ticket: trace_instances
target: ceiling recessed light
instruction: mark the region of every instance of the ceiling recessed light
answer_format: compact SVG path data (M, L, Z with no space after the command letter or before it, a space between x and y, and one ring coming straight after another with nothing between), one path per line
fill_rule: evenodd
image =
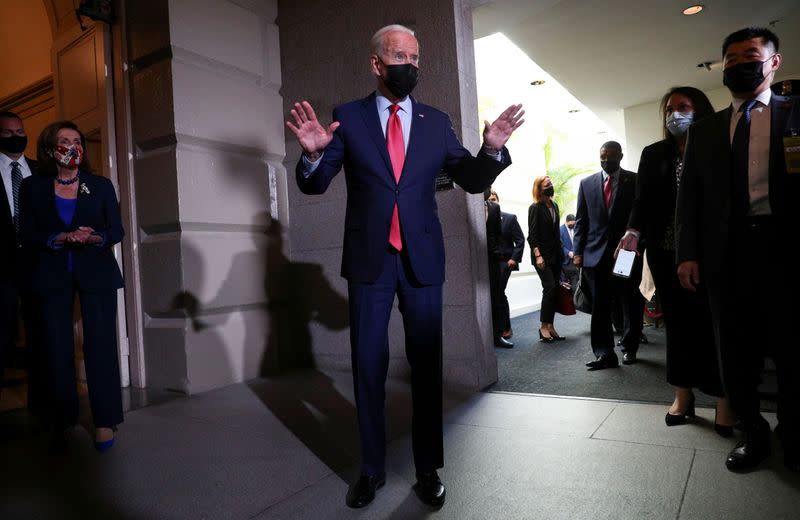
M543 85L545 82L545 80L535 80L530 83L531 85L536 86Z
M689 16L697 14L701 12L704 8L705 7L701 4L697 4L688 7L683 10L682 13L687 16Z
M571 109L567 112L572 113L577 113L581 110L579 109Z

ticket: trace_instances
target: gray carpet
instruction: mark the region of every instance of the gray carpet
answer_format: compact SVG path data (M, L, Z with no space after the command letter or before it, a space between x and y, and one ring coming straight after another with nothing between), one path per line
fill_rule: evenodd
M668 404L672 402L674 395L672 387L667 384L665 373L665 328L645 325L644 332L650 343L641 345L638 355L639 362L633 365L590 372L585 368L585 363L594 359L590 346L590 315L581 313L571 316L556 315L555 326L559 334L566 337L565 341L546 343L540 342L538 337L539 313L535 312L512 319L514 349L495 349L498 361L499 381L488 390L626 400ZM714 399L696 392L698 406L713 406ZM762 388L771 386L774 382L771 374L767 373ZM765 410L775 410L775 403L767 400L762 403ZM617 355L621 358L621 352L617 349Z

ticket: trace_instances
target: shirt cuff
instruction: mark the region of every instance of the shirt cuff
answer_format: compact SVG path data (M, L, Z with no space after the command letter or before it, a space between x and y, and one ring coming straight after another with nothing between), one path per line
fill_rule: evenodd
M487 156L495 160L495 161L502 162L503 158L503 156L502 149L499 150L494 152L490 151L484 146L482 149Z
M56 238L58 237L60 233L55 233L49 237L46 243L47 247L54 250L58 250L63 249L63 243L60 244L56 243Z
M303 172L302 172L304 177L307 178L314 172L319 165L324 155L324 151L317 159L316 161L311 162L303 152L302 156L302 160L304 164L305 168Z

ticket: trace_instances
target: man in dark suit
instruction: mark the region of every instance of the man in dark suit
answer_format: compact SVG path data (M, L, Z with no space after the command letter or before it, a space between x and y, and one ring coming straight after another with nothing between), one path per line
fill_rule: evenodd
M501 339L509 340L513 335L510 320L510 308L508 299L505 293L511 273L519 270L519 266L524 250L525 238L515 214L500 211L500 242L498 248L498 261L500 270L499 287L498 292L502 303L500 319ZM499 204L499 197L495 191L490 191L489 201Z
M501 252L502 236L501 210L499 205L496 201L492 201L491 190L487 188L484 192L484 199L486 220L487 252L493 335L495 347L504 348L513 348L514 344L503 336L503 328L505 324L502 283L503 269L500 264L502 256Z
M635 196L636 173L620 169L620 162L623 156L620 143L609 141L600 148L601 171L582 180L579 187L574 242L574 265L583 269L593 296L593 304L591 322L591 347L597 359L586 364L590 371L618 367L618 358L614 351L614 334L612 322L612 306L614 298L619 298L622 304L626 330L622 347L624 364L635 364L642 326L641 308L636 321L636 307L641 300L636 298L638 282L634 288L630 279L612 275L616 245L625 232ZM635 263L641 264L641 258L637 258Z
M775 278L775 258L784 255L786 231L800 229L800 162L796 153L800 142L800 99L774 95L768 87L781 64L778 38L767 28L746 28L728 36L723 45L723 81L733 96L731 106L689 127L676 215L678 274L683 287L693 291L700 282L706 286L716 332L724 386L733 409L745 431L745 437L727 457L726 466L733 471L750 470L771 454L771 428L760 412L760 400L757 388L765 354L773 357L778 379L778 437L783 440L785 466L800 472L800 353L793 338L793 311L800 288L797 276Z
M475 158L459 143L447 115L410 97L418 74L419 46L412 30L394 24L381 29L372 37L370 63L377 82L377 93L335 108L330 126L321 126L309 102L296 103L287 126L296 136L304 152L296 167L296 180L302 193L322 194L344 165L347 189L342 275L348 280L352 358L362 461L360 478L349 488L346 501L350 507L363 507L373 500L376 490L385 483L384 387L388 364L388 322L396 294L403 317L407 358L410 362L413 406L412 444L418 481L413 488L423 502L436 506L444 504L445 490L436 470L443 466L442 425L442 285L444 281L444 245L435 196L435 177L443 170L469 193L481 193L511 161L504 144L522 121L521 105L511 105L493 124L485 123L483 147Z
M39 329L35 324L35 316L30 285L30 262L24 249L20 247L19 232L19 189L23 179L37 174L37 162L23 155L28 142L22 118L11 112L0 112L0 173L2 177L0 196L0 242L2 246L0 257L0 383L7 359L15 343L17 330L17 312L20 308L25 328L26 352L29 369L29 406L35 410L40 403L40 379L35 360L38 354L36 346Z
M573 261L574 253L574 246L573 242L576 217L572 214L568 214L565 219L565 223L560 226L560 233L563 253L562 268L562 279L568 281L572 288L577 286L579 272Z

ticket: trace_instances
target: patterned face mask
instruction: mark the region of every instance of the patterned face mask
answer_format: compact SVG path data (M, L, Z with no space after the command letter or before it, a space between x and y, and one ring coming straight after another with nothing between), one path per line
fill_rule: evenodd
M57 163L66 168L72 170L77 169L82 160L82 149L76 145L72 145L68 147L61 145L57 145L55 150L53 156Z

